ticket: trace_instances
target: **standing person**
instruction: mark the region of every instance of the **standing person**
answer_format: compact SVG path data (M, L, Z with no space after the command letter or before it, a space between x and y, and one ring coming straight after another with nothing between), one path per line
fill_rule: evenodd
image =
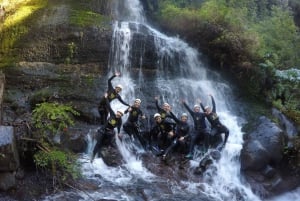
M166 159L167 156L170 151L176 147L178 147L178 145L181 149L185 151L187 147L188 141L190 137L190 126L188 123L188 116L186 113L182 113L180 120L171 112L170 113L171 117L173 118L176 123L175 138L169 147L168 147L163 155L163 159Z
M205 119L206 115L204 114L206 113L200 112L200 105L194 105L194 110L192 111L187 104L186 104L184 100L183 103L184 106L188 111L192 117L194 122L194 126L193 131L191 137L191 142L189 148L189 152L185 157L189 159L190 159L193 157L193 153L195 144L198 140L200 140L204 142L204 148L205 152L207 151L209 144L209 131L206 124Z
M162 119L160 114L159 113L155 113L154 116L154 120L155 120L153 128L150 131L150 145L153 151L153 148L156 153L156 155L160 155L163 154L163 153L166 148L171 142L175 136L174 132L173 131L173 125L166 121Z
M123 128L126 133L130 136L132 136L138 139L143 147L145 148L146 146L146 142L145 140L139 131L139 127L138 122L140 116L143 119L147 118L146 117L140 108L141 102L141 100L139 99L135 99L135 100L132 106L131 106L124 111L125 114L129 113L129 115L126 122L124 123Z
M116 99L117 99L123 104L127 106L129 106L129 104L123 101L120 95L119 94L122 90L123 87L119 84L114 87L116 88L113 88L111 81L116 77L121 75L119 74L121 73L117 72L115 74L108 79L108 88L106 94L107 92L107 98L106 98L103 96L99 103L98 110L101 117L100 118L100 124L104 125L107 120L108 115L109 111L108 112L108 107L106 99L107 99L109 103L113 100Z
M100 150L106 140L109 144L111 144L113 139L114 139L115 133L114 129L117 128L118 133L116 134L120 135L120 131L121 129L123 112L119 110L115 113L112 109L109 102L108 96L107 92L104 96L109 112L110 116L108 120L106 122L98 131L97 142L93 150L92 157L91 156L91 161L92 163L97 153L100 153Z
M205 108L201 102L200 103L201 107L205 113L206 117L210 123L211 125L211 136L221 135L223 132L225 136L222 146L220 148L221 151L224 148L229 136L229 131L227 127L221 123L219 117L216 112L216 106L215 101L212 95L210 93L209 95L211 98L212 104L212 108L209 106L205 106Z

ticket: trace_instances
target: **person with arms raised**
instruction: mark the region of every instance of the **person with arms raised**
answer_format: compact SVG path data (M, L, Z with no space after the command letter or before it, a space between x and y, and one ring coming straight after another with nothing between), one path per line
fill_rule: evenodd
M206 124L206 115L202 112L200 112L200 105L196 104L195 106L194 104L194 110L191 110L184 100L183 103L184 106L188 111L192 117L194 122L194 127L191 136L191 142L189 146L189 152L186 156L186 158L191 159L193 158L194 147L198 140L202 141L204 144L204 151L205 153L208 149L209 143L209 136L210 134Z
M112 83L111 83L114 78L120 76L120 74L121 73L117 72L115 74L108 79L108 88L106 94L107 92L107 98L106 98L103 96L100 101L98 108L98 109L100 116L100 124L103 125L104 125L107 120L108 114L109 112L107 102L108 100L109 104L112 100L117 99L123 104L127 106L131 106L129 104L124 101L123 100L120 95L119 93L121 92L123 88L122 85L119 84L115 86L115 89L112 85Z
M209 106L208 105L204 107L202 103L200 102L201 107L205 113L206 117L210 123L211 125L211 136L214 136L221 135L223 132L225 136L223 143L219 148L219 150L222 150L225 146L229 136L229 131L227 127L221 123L219 117L216 112L216 106L214 98L210 93L209 95L211 98L212 104L212 108Z

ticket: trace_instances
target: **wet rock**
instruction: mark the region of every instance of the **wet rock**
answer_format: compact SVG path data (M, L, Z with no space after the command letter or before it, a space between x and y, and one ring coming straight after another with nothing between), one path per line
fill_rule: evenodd
M61 143L63 146L63 147L68 149L74 152L75 153L82 153L87 150L88 143L86 138L86 134L89 133L85 130L70 129L72 130L62 133L61 138L60 136Z
M262 170L267 164L279 164L279 163L283 157L283 149L285 144L284 137L284 132L274 123L265 117L261 117L255 130L248 134L248 138L245 143L241 152L241 169L244 170L255 170L253 171Z
M0 142L0 171L14 171L18 168L20 163L19 160L18 150L16 148L16 142L13 127L9 126L0 126L0 137L1 135Z
M299 180L299 176L291 171L288 174L286 169L291 169L284 159L284 153L283 151L286 144L286 133L277 125L265 117L260 117L254 130L247 134L241 153L241 170L254 192L261 197L270 197L294 188L298 184L294 180ZM295 175L294 179L291 178Z
M0 172L0 190L5 191L6 191L16 186L16 184L15 173L13 172Z

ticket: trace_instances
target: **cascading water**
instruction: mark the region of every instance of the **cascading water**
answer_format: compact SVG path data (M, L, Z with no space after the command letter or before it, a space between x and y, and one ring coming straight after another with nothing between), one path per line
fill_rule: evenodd
M167 102L172 106L173 113L177 115L183 112L187 112L182 106L181 101L185 100L189 106L193 107L196 99L201 98L204 104L212 104L207 94L213 94L217 107L217 111L221 120L230 130L229 139L219 161L214 164L217 169L213 176L198 182L192 181L165 181L145 168L141 160L131 152L131 145L116 138L118 147L124 159L124 165L117 167L109 167L98 157L93 163L89 162L90 153L94 144L90 143L88 154L80 159L83 164L82 172L86 177L100 182L101 189L93 193L81 195L82 200L98 199L133 200L151 200L199 200L222 201L260 201L252 192L243 181L240 172L239 155L243 144L241 126L242 119L235 114L234 107L230 104L235 102L230 86L217 74L206 69L199 59L199 53L178 38L166 36L146 24L141 5L138 0L122 0L116 5L120 8L116 14L119 20L115 23L109 65L109 77L116 71L120 71L122 76L113 80L113 84L121 84L125 86L121 95L125 101L131 104L135 98L142 98L142 110L148 114L148 118L152 117L153 111L146 111L143 106L154 104L154 96L160 96L160 103ZM143 57L145 49L145 41L149 39L153 41L155 53L152 63L156 65L148 69L142 69ZM112 101L112 108L125 110L127 108L116 101ZM171 186L169 194L160 192L160 186L165 185ZM134 46L135 42L133 38L138 35L140 41L139 45ZM199 158L190 162L191 167L198 164ZM133 64L132 57L139 58ZM275 201L284 201L285 197ZM204 199L199 194L206 195ZM144 72L147 71L147 77Z
M134 7L126 7L126 10L131 10L131 13L136 13L133 18L124 22L116 22L114 32L112 49L109 68L111 72L120 71L123 75L119 81L126 86L125 90L122 92L122 96L127 98L129 102L133 101L135 97L135 89L139 88L139 99L141 95L145 101L149 100L153 100L154 96L159 95L162 102L168 102L172 107L173 113L178 114L185 111L179 102L184 98L190 106L194 105L196 99L201 98L204 103L210 104L210 100L206 97L209 93L214 95L216 101L218 113L224 124L228 126L230 130L230 136L226 147L222 154L221 160L216 164L218 169L217 175L213 176L213 181L205 185L204 193L207 194L215 200L259 200L241 181L239 170L239 165L238 156L242 146L242 135L241 128L238 117L233 113L227 104L233 102L230 87L219 79L214 73L207 71L199 60L199 56L196 50L190 47L178 38L168 37L152 28L144 23L144 17L140 16L141 8L137 0L128 0L123 3L127 6L134 5ZM152 36L154 42L157 55L156 59L155 74L153 77L145 77L139 65L140 69L137 77L131 76L131 64L130 60L134 51L132 49L132 36L138 32L142 37ZM188 191L197 194L199 184L190 182ZM149 84L146 86L141 86L140 79ZM113 107L120 107L119 103L114 103ZM140 56L140 65L144 57ZM138 51L143 51L143 45ZM208 76L216 78L210 80ZM151 86L151 92L149 92L149 86Z

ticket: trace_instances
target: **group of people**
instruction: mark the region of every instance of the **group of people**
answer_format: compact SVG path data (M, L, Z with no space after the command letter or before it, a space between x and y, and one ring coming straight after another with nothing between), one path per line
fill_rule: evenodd
M181 101L193 120L194 124L192 127L188 122L188 113L182 113L178 119L171 110L171 106L167 103L163 103L161 108L158 102L158 97L155 97L155 102L157 110L153 117L154 121L150 129L146 132L141 130L139 123L140 120L146 119L146 116L140 108L141 104L141 99L135 99L133 104L131 106L121 98L120 93L123 87L120 85L112 86L112 80L121 74L117 72L108 79L108 87L107 91L101 99L98 108L101 126L97 134L97 141L92 154L91 162L93 161L97 153L101 156L101 147L106 143L112 143L115 135L115 128L117 131L117 136L122 139L121 129L123 124L123 131L132 138L136 138L144 148L152 151L156 156L161 156L164 161L170 153L175 149L184 154L186 159L192 159L194 154L195 145L200 144L204 153L211 147L219 150L223 149L227 141L229 135L229 131L227 127L221 123L216 111L216 107L215 100L211 94L212 107L203 105L200 99L197 100L198 104L194 105L193 109L190 108L185 101ZM124 112L120 110L114 112L110 105L111 101L117 99L124 105L128 107ZM128 113L128 117L124 125L122 122L122 116ZM210 125L206 125L208 120ZM221 134L224 134L224 140L223 138ZM204 110L202 113L200 109Z

